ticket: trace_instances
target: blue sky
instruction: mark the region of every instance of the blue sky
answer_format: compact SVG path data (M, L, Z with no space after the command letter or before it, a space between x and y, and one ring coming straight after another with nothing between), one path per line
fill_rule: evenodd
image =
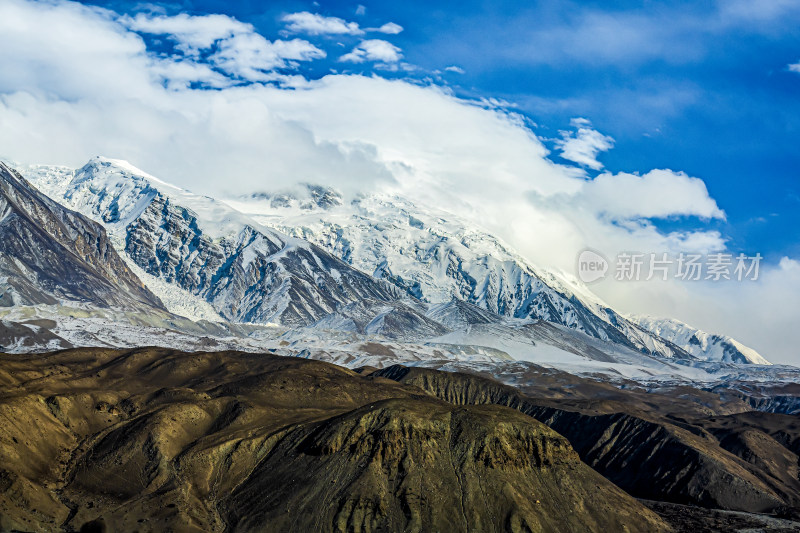
M402 33L382 37L402 49L404 60L418 69L394 73L378 70L381 76L429 79L452 88L459 97L501 99L536 123L535 133L544 139L557 138L575 116L588 118L596 130L614 138L614 148L598 157L607 170L631 172L668 167L702 179L727 216L726 220L700 221L679 217L653 221L665 230L701 224L718 229L728 238L730 249L762 253L774 261L783 256L800 256L800 97L800 72L790 72L788 65L800 62L800 2L532 2L520 8L520 2L499 1L431 2L277 2L199 0L160 5L170 13L226 13L256 26L266 36L276 36L285 25L281 18L288 13L307 11L358 23L362 28L379 26L390 21L403 26ZM301 36L328 52L327 59L303 66L304 75L314 77L337 71L372 73L374 62L344 66L336 60L363 37L343 35ZM129 14L143 9L140 2L94 2ZM458 66L463 72L444 71L447 66Z
M22 164L61 164L76 168L97 154L124 160L174 184L217 196L286 188L304 182L334 185L346 194L375 190L396 193L452 212L499 236L538 266L572 272L579 250L589 247L611 256L622 251L760 253L766 258L761 279L752 283L599 283L591 288L620 312L676 317L708 331L731 334L773 359L798 362L800 309L795 301L800 289L800 150L800 3L796 0L720 0L716 2L526 2L428 2L188 1L173 3L1 0L0 15L0 157Z

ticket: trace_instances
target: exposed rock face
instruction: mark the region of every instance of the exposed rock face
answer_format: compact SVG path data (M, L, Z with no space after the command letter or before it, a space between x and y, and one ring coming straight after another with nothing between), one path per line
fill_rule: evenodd
M564 438L529 416L501 406L455 406L388 379L360 375L329 364L298 359L227 352L190 354L154 349L125 351L77 349L39 357L9 356L0 361L0 414L7 422L0 426L0 530L58 531L105 527L110 531L585 531L659 532L668 530L657 516L585 465Z
M211 302L224 318L237 322L267 323L275 322L287 325L307 325L325 316L342 304L366 298L392 300L401 296L398 290L352 268L313 245L290 241L280 235L246 226L235 235L215 241L202 231L194 214L159 193L137 219L128 226L125 249L131 258L147 272L176 285Z
M377 371L373 374L418 387L456 405L498 404L512 407L546 424L568 439L583 461L631 494L641 498L752 512L774 511L784 506L795 508L800 505L800 486L794 474L799 460L800 427L792 417L762 413L746 413L719 418L699 416L691 409L683 419L674 413L665 416L656 410L642 409L640 404L583 400L539 400L525 396L515 389L483 377L452 374L419 368L407 368L398 365Z
M306 208L276 204L273 198L246 197L236 206L257 220L282 232L314 243L359 269L390 282L410 295L427 302L445 302L454 297L501 316L539 319L563 325L599 339L608 340L645 353L680 359L692 358L686 351L629 321L587 291L577 289L552 272L537 268L497 238L449 213L416 205L410 200L396 195L358 195L351 203L313 206Z
M767 380L748 382L730 380L732 381L720 384L710 389L724 398L738 398L750 405L755 410L773 413L795 415L800 414L800 383L774 383Z
M126 266L112 246L102 226L75 212L69 210L40 193L16 172L0 163L0 307L19 305L56 304L64 300L89 304L99 307L116 307L134 309L164 309L161 303Z
M238 323L279 323L289 326L308 325L333 312L339 305L368 298L392 302L402 296L402 292L391 284L359 271L313 244L286 236L262 226L221 202L174 187L119 161L96 158L77 171L41 184L69 205L103 223L132 260L148 274L174 285L210 303L223 318ZM323 190L311 189L315 202L332 203L336 198Z
M0 351L4 352L36 349L37 347L46 346L49 350L53 350L74 347L71 343L51 332L47 327L50 321L32 320L25 323L4 320L0 320Z
M624 414L591 415L550 408L541 408L528 411L531 415L568 437L585 462L609 479L638 497L693 504L707 507L759 512L774 510L785 504L775 492L714 441L681 428Z
M234 530L257 530L267 524L280 530L313 530L320 524L334 524L339 531L409 530L414 531L567 531L636 528L629 504L620 489L604 486L594 472L586 469L565 439L528 418L512 415L507 409L489 406L456 409L427 401L388 400L365 407L288 436L232 496ZM605 504L598 501L622 500L615 517L603 517ZM293 483L312 489L310 494L287 492L281 488ZM323 505L323 518L314 510ZM260 506L253 508L254 500L260 500ZM583 510L576 514L576 504Z

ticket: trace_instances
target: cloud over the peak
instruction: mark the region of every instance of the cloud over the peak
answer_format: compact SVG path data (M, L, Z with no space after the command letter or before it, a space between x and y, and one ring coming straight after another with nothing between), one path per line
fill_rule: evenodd
M229 17L145 15L117 20L112 13L65 1L48 4L22 0L9 0L0 6L0 15L14 12L29 24L45 24L37 39L24 40L11 24L0 35L0 52L7 67L0 81L0 141L6 153L21 161L77 164L97 153L128 160L169 180L207 190L265 188L293 181L320 182L346 189L389 184L479 220L536 260L563 266L571 264L573 251L588 244L607 249L642 246L674 247L686 242L703 243L712 249L722 246L719 236L702 230L663 235L647 218L677 216L722 217L701 180L671 171L651 171L643 175L604 174L588 182L580 169L554 164L546 148L520 117L504 111L502 106L457 99L444 88L376 77L333 75L313 82L300 76L283 80L280 86L226 86L224 74L260 81L277 74L268 69L281 62L311 58L321 53L302 40L270 41L245 24ZM385 40L364 40L342 61L396 63L402 58L400 49ZM610 139L594 137L587 121L575 121L572 153L582 153L591 167L599 150L610 148ZM185 49L181 57L149 52L138 32L163 35ZM216 92L193 88L192 77L222 76ZM43 88L69 86L54 79L74 80L70 72L86 73L64 94L44 94ZM61 139L59 143L41 142L43 133ZM620 200L633 193L635 203ZM51 50L68 50L63 56Z

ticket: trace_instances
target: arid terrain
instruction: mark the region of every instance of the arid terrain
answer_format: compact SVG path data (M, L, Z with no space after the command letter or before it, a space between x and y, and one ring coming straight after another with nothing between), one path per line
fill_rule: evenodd
M730 524L759 524L747 513L770 513L791 519L798 504L797 454L800 436L796 417L763 413L719 414L692 401L630 392L630 402L540 398L481 376L395 366L354 371L319 361L239 352L187 353L157 348L129 350L77 349L41 355L4 355L0 361L0 455L0 530L18 531L664 531L696 528L710 520L697 506L741 511ZM636 498L689 505L690 512Z

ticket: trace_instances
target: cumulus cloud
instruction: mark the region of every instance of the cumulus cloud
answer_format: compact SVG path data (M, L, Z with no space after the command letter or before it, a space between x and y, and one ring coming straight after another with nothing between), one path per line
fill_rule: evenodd
M644 169L644 174L605 173L589 181L581 168L557 164L525 120L499 105L458 99L445 88L371 76L330 75L315 81L298 76L282 79L282 85L230 83L228 78L257 79L276 75L269 65L303 60L317 54L300 40L270 41L234 19L171 18L161 15L124 19L110 11L65 1L2 0L0 7L0 142L4 154L22 163L51 163L78 167L97 154L126 160L166 180L202 193L221 195L277 189L304 182L332 185L349 194L376 189L397 192L452 212L496 234L539 265L571 270L577 252L588 245L610 256L622 250L677 252L725 250L725 236L704 226L676 231L661 231L652 218L676 216L719 218L724 216L701 180L677 171ZM773 353L800 344L797 334L783 331L782 344L759 333L752 324L800 320L786 295L795 293L796 262L789 259L769 271L738 305L735 293L718 294L671 285L597 286L607 300L622 310L670 315L689 321L709 308L715 315L695 323L706 330L738 334L737 325L751 323L742 339L774 359ZM373 47L362 42L355 57L363 61L398 62L401 51L389 43ZM165 56L149 50L139 32L153 31L184 47L183 55ZM219 84L217 90L201 90L190 82L197 77ZM576 122L575 140L588 124Z
M0 79L0 93L23 91L51 94L55 97L70 99L92 97L103 98L113 95L142 94L153 96L152 79L147 68L148 61L142 40L112 21L113 13L106 10L87 7L77 3L32 3L20 0L4 0L0 5L0 64L2 68Z
M340 57L339 61L346 62L361 63L365 61L376 61L386 63L394 63L399 61L402 57L401 49L384 40L374 39L361 41L351 52Z
M800 62L793 64L789 64L787 67L789 71L800 73Z
M206 87L219 89L231 86L232 80L228 77L215 70L208 65L188 59L169 58L171 59L153 59L149 70L155 76L163 80L166 87L173 90L185 89L199 83Z
M579 164L595 170L600 170L604 166L596 159L599 153L610 150L614 144L614 139L591 128L590 122L585 119L572 119L572 125L578 129L573 133L565 131L560 132L563 137L555 142L561 153L562 158Z
M388 34L398 34L403 31L403 27L393 22L386 23L379 27L362 29L357 22L349 22L338 17L326 16L306 11L288 14L282 17L282 21L286 23L285 31L292 33L304 33L310 35L349 35L358 36L363 35L367 32L374 32ZM366 7L359 5L354 13L358 16L363 16L366 12Z
M337 17L329 17L305 11L296 13L287 14L281 20L286 23L286 30L295 33L305 33L311 35L324 35L328 34L339 35L361 35L365 32L359 27L358 23L353 22L349 22Z
M166 35L172 40L178 43L178 47L187 54L197 55L200 50L207 49L213 46L217 41L230 38L237 34L254 32L252 25L241 22L228 16L215 14L199 16L193 16L183 13L174 16L158 15L139 13L135 17L125 16L121 18L121 22L129 28L137 32L149 34Z
M376 28L369 28L368 31L372 31L380 33L388 34L392 35L401 33L404 28L396 23L390 22Z
M465 73L464 69L460 67L455 65L450 65L452 66L446 66L445 71L459 74L463 74Z
M308 61L325 57L326 53L305 40L297 39L289 41L277 40L271 43L259 34L250 33L246 34L238 34L228 39L220 41L219 49L208 59L215 65L227 72L249 81L266 81L275 78L268 73L277 68L284 68L292 65L286 60L299 61Z
M149 15L140 13L133 17L125 16L120 19L121 23L134 31L147 34L164 35L176 43L176 48L190 60L181 62L181 69L177 76L185 83L194 81L203 82L211 86L220 87L224 82L214 73L191 61L199 60L202 52L208 52L206 59L213 66L236 78L251 81L269 81L277 78L271 71L293 66L292 61L309 61L326 57L326 53L307 41L299 39L270 41L255 31L253 26L224 15L191 16L186 14L170 15ZM160 71L168 77L171 73L163 64ZM196 74L196 80L189 79L190 74ZM168 78L174 87L176 79Z
M637 218L659 218L673 216L695 216L705 218L724 218L724 213L709 195L705 183L700 179L691 177L682 172L675 172L668 170L653 170L641 176L627 173L612 174L605 173L585 183L579 194L582 202L596 208L598 212L615 220Z

